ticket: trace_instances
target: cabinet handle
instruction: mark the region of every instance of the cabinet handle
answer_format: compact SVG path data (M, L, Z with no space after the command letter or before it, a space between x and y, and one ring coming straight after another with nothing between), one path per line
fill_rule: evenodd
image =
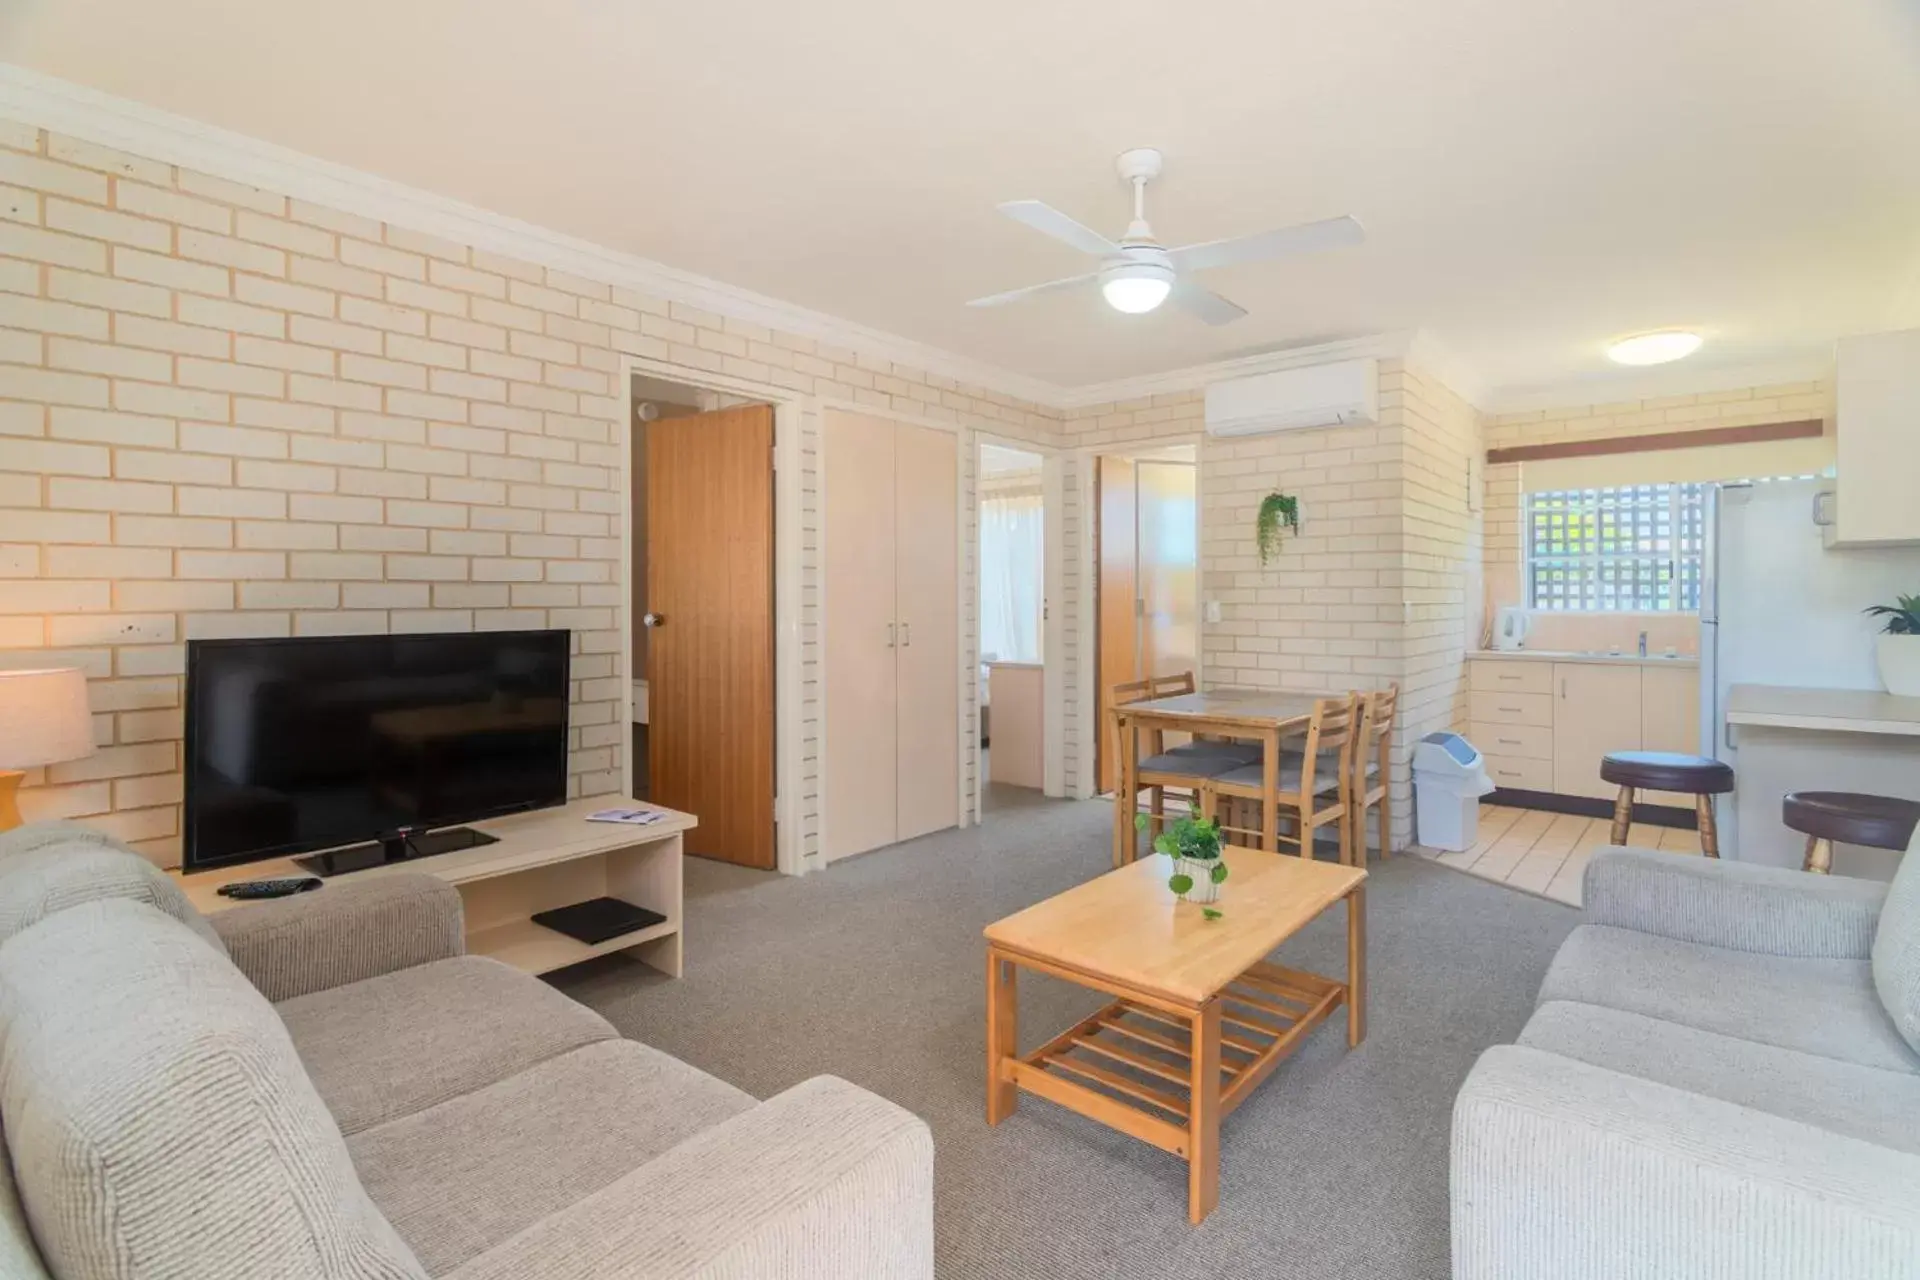
M901 638L901 647L910 647L911 641L910 624L904 622L900 624Z
M1518 714L1522 712L1524 708L1511 706L1500 706L1496 709L1503 712Z
M1566 678L1562 678L1560 682L1560 696L1562 700L1566 700L1568 696L1568 682Z
M891 622L887 624L887 638L886 647L891 649L896 647L896 624Z
M1497 674L1496 678L1501 680L1512 681L1517 681L1523 678L1513 674Z
M1502 745L1522 745L1520 740L1501 738L1495 740Z

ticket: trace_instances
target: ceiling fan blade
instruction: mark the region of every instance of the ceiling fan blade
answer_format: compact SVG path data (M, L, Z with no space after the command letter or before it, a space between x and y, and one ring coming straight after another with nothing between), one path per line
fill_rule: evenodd
M1066 290L1096 281L1100 273L1095 272L1056 280L1038 285L1022 288L971 300L966 305L979 308L999 306L1032 297Z
M1177 281L1171 292L1172 301L1209 325L1225 325L1241 318L1248 313L1236 304L1190 280L1183 278Z
M1110 256L1120 253L1120 247L1103 236L1043 202L1035 200L1020 200L999 204L999 211L1011 218L1085 253L1096 256Z
M1175 270L1189 271L1265 260L1285 255L1317 251L1358 244L1364 241L1365 233L1360 223L1349 215L1268 232L1187 246L1169 251Z

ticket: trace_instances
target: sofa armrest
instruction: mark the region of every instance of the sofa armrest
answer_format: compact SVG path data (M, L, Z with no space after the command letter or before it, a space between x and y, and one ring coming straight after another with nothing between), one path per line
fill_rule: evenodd
M1863 959L1870 956L1886 886L1873 881L1809 874L1796 870L1609 846L1596 851L1587 865L1582 886L1585 921L1729 949L1806 958Z
M1501 1045L1484 1053L1459 1092L1453 1111L1450 1184L1454 1280L1506 1280L1523 1275L1571 1280L1811 1280L1888 1280L1920 1274L1920 1158L1770 1114L1526 1047Z
M447 1280L809 1280L819 1277L884 1277L888 1280L933 1280L933 1144L926 1123L884 1099L837 1078L815 1077L689 1139L604 1189L548 1217L451 1272Z
M454 887L423 873L406 872L327 882L317 890L284 898L244 904L208 916L236 965L273 1003L464 953L462 900Z

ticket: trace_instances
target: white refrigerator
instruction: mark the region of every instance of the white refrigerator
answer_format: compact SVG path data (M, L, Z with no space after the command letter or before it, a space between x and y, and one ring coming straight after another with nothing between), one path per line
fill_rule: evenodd
M1730 741L1724 719L1728 689L1734 684L1768 684L1811 688L1881 689L1872 651L1879 624L1861 611L1920 589L1920 547L1828 550L1816 517L1822 493L1832 482L1809 479L1714 485L1706 497L1700 608L1700 750L1732 765L1739 780L1738 746ZM1717 808L1724 848L1739 856L1738 810L1758 811L1722 798ZM1779 821L1776 798L1770 826Z

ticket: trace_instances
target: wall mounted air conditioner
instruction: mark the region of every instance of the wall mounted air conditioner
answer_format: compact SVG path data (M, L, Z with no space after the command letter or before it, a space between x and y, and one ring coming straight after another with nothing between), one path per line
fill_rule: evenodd
M1216 383L1206 388L1205 423L1208 434L1215 436L1247 436L1288 430L1347 425L1368 425L1378 421L1378 372L1376 359L1361 359L1282 371Z

